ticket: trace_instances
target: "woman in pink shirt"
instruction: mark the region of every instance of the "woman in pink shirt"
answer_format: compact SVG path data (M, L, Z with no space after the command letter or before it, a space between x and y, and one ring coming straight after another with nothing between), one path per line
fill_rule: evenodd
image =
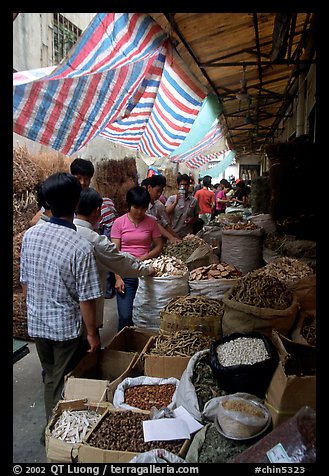
M161 252L163 247L161 235L155 217L146 214L147 209L150 202L150 197L149 192L143 187L137 186L128 190L126 197L128 208L128 212L115 220L112 226L111 233L111 240L116 246L119 251L128 253L142 260L144 260L157 257ZM126 278L116 274L116 281L115 285L119 320L118 331L127 326L133 326L132 316L133 304L138 286L138 278Z

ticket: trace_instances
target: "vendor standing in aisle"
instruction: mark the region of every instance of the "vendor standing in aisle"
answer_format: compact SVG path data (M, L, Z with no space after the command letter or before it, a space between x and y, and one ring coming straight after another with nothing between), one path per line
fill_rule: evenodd
M166 210L171 221L171 226L174 231L180 238L193 233L193 224L198 220L199 208L198 202L195 197L188 193L190 182L190 177L186 174L179 174L177 178L178 193L169 197L166 203Z
M194 196L197 200L200 208L199 217L204 221L204 225L208 225L211 219L212 214L214 210L215 203L214 196L214 192L210 190L211 184L211 176L204 176L202 183L203 185L201 189L196 192Z
M128 208L128 212L115 220L112 227L111 234L111 240L116 246L119 251L126 252L134 256L142 261L157 257L161 252L163 248L163 243L160 230L154 217L146 214L147 209L150 202L150 196L148 191L142 186L137 186L128 190L126 197ZM115 274L116 280L115 284L119 322L118 327L118 331L127 326L133 326L132 314L133 308L133 303L138 287L138 278L124 278L119 274Z

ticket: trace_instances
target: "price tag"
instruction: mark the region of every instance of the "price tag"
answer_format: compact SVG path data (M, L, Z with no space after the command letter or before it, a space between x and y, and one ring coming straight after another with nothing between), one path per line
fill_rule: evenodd
M281 443L278 443L266 453L268 458L270 462L275 463L289 463L292 461L291 460Z

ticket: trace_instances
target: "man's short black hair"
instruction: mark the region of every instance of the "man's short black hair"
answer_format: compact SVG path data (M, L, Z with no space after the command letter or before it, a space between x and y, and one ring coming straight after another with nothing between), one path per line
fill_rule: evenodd
M80 199L77 211L77 213L85 216L89 216L94 210L101 207L103 202L103 199L99 193L93 188L87 187L81 191L80 195Z
M90 160L86 160L81 158L76 158L71 162L70 166L70 170L71 174L76 176L77 175L86 176L90 178L90 179L93 177L95 169L93 164Z
M66 217L74 214L79 200L82 188L78 179L69 173L63 172L56 172L50 176L43 182L42 191L45 199L48 204L53 216L56 217Z

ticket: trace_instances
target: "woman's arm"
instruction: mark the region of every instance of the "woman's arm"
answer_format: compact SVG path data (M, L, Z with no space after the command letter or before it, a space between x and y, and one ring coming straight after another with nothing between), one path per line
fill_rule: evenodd
M156 258L161 252L163 248L163 242L162 237L156 237L158 238L153 238L153 240L154 246L150 252L140 257L141 260L145 260L153 258Z

